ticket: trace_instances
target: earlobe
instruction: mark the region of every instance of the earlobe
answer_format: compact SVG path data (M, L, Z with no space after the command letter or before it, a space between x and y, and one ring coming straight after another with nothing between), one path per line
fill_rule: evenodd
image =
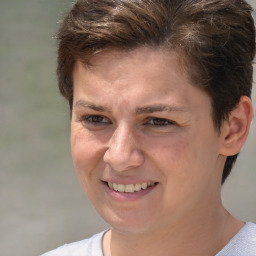
M246 96L242 96L239 102L234 110L232 110L227 121L224 122L222 129L223 142L221 152L222 155L229 156L239 153L247 138L249 131L251 122L253 115L253 110L252 103L250 98Z

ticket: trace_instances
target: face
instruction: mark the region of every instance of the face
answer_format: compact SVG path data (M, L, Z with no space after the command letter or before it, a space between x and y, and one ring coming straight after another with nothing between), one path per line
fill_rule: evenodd
M74 99L71 126L71 142L74 165L81 184L85 192L99 213L113 228L121 231L138 232L144 232L158 228L164 228L178 221L183 221L192 215L201 214L214 208L219 202L219 195L221 174L225 159L220 155L221 139L214 127L212 119L211 101L208 95L200 89L190 83L185 74L181 72L176 53L168 53L162 50L154 50L145 47L127 52L121 52L112 50L106 51L92 58L88 67L80 62L76 63L73 76L74 84Z

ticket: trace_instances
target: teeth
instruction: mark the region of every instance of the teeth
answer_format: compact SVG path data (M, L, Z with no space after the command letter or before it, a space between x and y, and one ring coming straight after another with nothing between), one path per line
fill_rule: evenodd
M117 191L118 191L118 186L115 182L113 185L114 190Z
M137 192L143 189L145 189L154 185L156 183L150 182L146 182L139 184L141 183L135 184L130 184L126 185L122 184L118 184L109 182L107 183L109 187L109 188L119 192L133 193L133 192L137 191Z
M132 184L128 184L130 185L126 185L125 188L125 192L131 193L134 192L134 185Z
M142 184L135 184L135 191L140 191L142 186L140 185Z
M117 190L120 192L124 192L125 190L125 185L121 184L118 184L117 186Z
M147 187L147 183L142 183L142 187L141 185L142 189L146 189Z
M109 182L108 181L108 185L112 190L113 188L113 184Z

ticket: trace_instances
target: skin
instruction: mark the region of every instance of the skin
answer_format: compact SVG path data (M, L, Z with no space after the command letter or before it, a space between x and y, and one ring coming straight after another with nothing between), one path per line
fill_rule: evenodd
M245 97L239 110L240 116L246 116L243 122L238 118L239 114L234 111L233 117L223 125L220 134L216 131L212 119L211 99L203 90L191 84L185 73L181 71L176 54L157 49L143 47L127 52L122 52L115 50L107 50L92 58L88 67L77 60L73 74L74 90L74 100L71 125L71 143L73 160L78 177L85 192L98 212L112 228L105 234L103 243L104 255L120 256L133 255L198 255L215 255L239 230L244 224L230 215L222 206L220 193L222 171L227 156L239 151L243 144L248 133L248 120L252 114L250 101ZM149 192L132 197L126 193L119 195L108 189L106 182L113 182L123 184L133 184L145 182L154 182L155 184ZM244 135L237 136L239 132Z

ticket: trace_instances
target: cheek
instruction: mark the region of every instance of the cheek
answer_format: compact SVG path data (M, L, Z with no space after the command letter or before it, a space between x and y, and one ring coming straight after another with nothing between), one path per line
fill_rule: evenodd
M74 166L80 183L84 191L90 199L95 197L95 184L97 184L103 167L103 163L102 161L104 152L104 148L103 144L92 136L88 134L82 129L80 131L71 129L71 147Z
M183 167L182 166L182 161L189 158L191 152L189 152L190 142L186 135L185 134L181 135L175 135L171 136L168 138L164 138L160 141L155 141L152 142L151 151L151 156L158 162L160 169L164 168L165 169L169 169L170 171L174 170L178 170Z
M71 135L71 144L72 156L75 168L78 173L78 174L81 172L89 174L96 166L99 162L102 155L103 148L101 143L98 141L92 136L83 131L72 130Z
M160 143L154 142L151 152L151 155L157 165L158 169L163 171L165 176L174 180L181 182L193 182L193 180L201 179L202 174L213 171L210 168L216 165L213 163L216 161L217 155L217 150L213 146L216 141L210 142L207 135L204 136L200 131L194 131L190 130L190 132L185 131L181 133L171 136L167 139L160 141ZM212 145L209 148L209 142Z

